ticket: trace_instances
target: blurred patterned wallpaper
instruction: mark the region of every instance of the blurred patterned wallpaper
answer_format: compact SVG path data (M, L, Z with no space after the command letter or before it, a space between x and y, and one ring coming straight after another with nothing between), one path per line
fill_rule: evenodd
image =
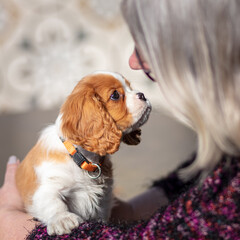
M23 112L28 111L34 108L43 110L58 107L70 92L81 77L96 70L106 70L119 72L126 76L139 90L144 91L154 103L157 98L157 86L147 81L142 72L129 70L128 59L134 45L125 23L122 18L120 10L120 0L0 0L0 114Z

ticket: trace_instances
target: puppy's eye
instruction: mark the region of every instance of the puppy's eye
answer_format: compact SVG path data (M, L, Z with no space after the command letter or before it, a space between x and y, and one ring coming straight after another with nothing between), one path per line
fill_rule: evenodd
M110 97L110 99L115 101L119 99L120 97L120 95L117 90L115 90Z

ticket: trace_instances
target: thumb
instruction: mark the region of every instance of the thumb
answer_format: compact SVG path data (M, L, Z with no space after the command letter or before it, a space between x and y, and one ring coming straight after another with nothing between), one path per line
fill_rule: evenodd
M12 186L13 182L15 185L15 177L16 171L18 167L20 162L17 158L16 156L11 156L8 161L6 169L4 184L5 185L11 184Z

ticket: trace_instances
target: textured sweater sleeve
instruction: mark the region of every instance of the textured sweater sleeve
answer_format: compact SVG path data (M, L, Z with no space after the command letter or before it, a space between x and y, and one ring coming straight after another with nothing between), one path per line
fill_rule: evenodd
M166 208L160 209L147 221L137 222L131 225L124 224L120 225L109 224L105 224L97 222L87 222L82 224L69 235L55 236L51 237L47 235L46 227L40 225L29 235L27 239L113 239L229 239L234 240L239 239L240 233L240 204L239 200L240 194L240 176L239 167L240 161L237 160L227 169L222 165L213 172L211 176L207 177L203 184L200 186L188 189L188 191L182 194Z

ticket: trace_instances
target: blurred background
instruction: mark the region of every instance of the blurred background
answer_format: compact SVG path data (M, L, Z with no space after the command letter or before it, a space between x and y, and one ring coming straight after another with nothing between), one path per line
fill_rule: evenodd
M58 114L59 109L64 100L79 80L85 75L97 70L117 71L131 81L133 87L145 93L153 105L153 111L147 124L143 127L141 144L135 147L131 147L122 145L119 151L111 157L114 167L115 185L114 191L121 198L128 199L141 192L149 186L154 179L164 176L187 158L194 150L196 146L196 138L193 132L178 123L174 120L164 115L159 107L159 94L157 85L147 80L141 71L132 71L128 65L128 59L134 47L132 40L127 27L122 18L120 10L120 0L69 0L65 1L59 0L0 0L0 150L0 185L2 185L7 160L10 155L15 155L22 159L36 142L40 132L47 125L54 122Z

